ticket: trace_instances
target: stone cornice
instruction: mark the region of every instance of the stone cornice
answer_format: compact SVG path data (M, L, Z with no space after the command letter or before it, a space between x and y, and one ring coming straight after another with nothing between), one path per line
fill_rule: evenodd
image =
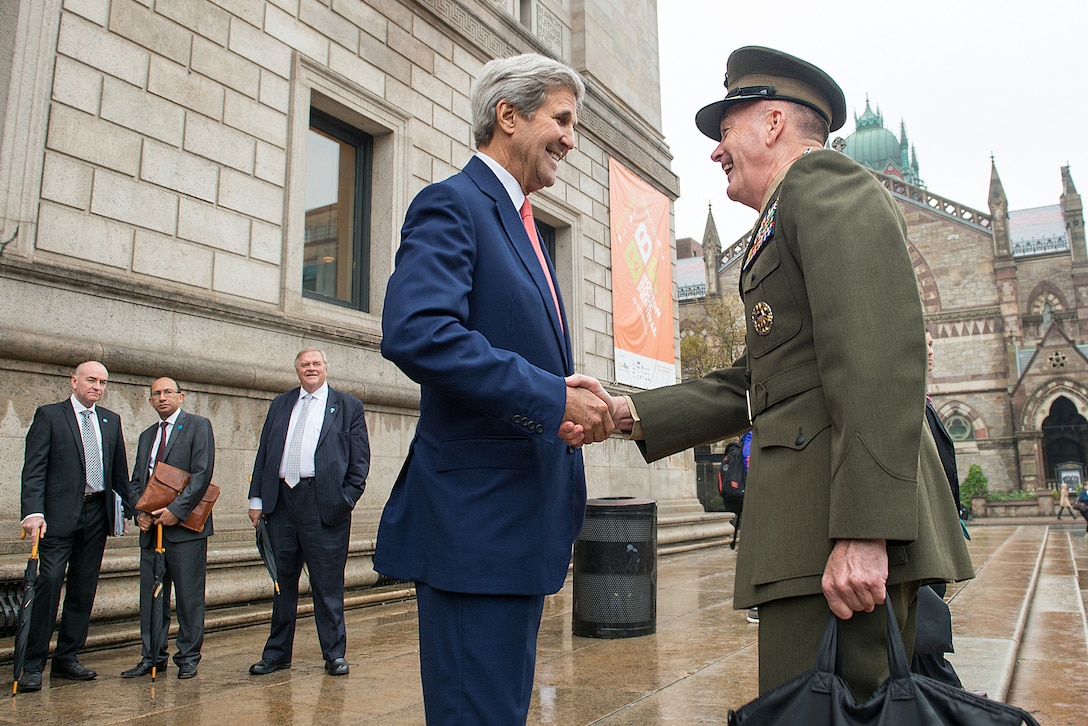
M588 135L643 175L644 179L673 200L679 196L679 179L669 166L671 157L662 139L650 136L644 127L610 101L592 76L583 75L587 88L585 103L579 115L579 133ZM533 52L555 57L555 53L525 28L507 15L486 4L476 4L477 9L486 13L489 20L501 26L504 34L499 33L477 13L456 0L415 0L421 9L447 25L450 30L475 49L482 58L504 57L520 53Z
M1002 317L1001 308L996 307L991 307L960 310L925 314L925 321L928 323L955 322L959 321L980 320Z
M93 270L76 269L4 257L0 261L0 280L31 280L44 287L59 288L184 315L211 318L223 323L267 330L278 335L295 335L302 339L358 348L378 349L380 339L376 333L360 328L350 329L253 309L176 289L167 289L101 274ZM134 347L110 346L87 340L66 340L50 334L7 328L0 329L0 346L8 358L46 363L64 362L72 365L87 359L101 360L112 371L142 376L153 375L167 367L177 371L176 376L186 381L239 387L279 394L296 383L291 371L270 370L245 364L217 361L214 366L201 356L181 358L168 351L158 351ZM367 403L406 407L418 406L418 388L374 385L358 380L342 379L339 387Z

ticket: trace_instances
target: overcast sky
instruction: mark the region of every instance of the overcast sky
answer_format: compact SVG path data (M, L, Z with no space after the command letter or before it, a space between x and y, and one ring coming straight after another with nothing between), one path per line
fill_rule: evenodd
M1062 190L1060 168L1068 163L1078 191L1088 199L1088 4L1081 0L918 0L912 3L852 0L826 4L797 0L766 2L728 0L658 0L663 130L674 159L671 166L680 177L681 197L675 204L675 236L701 240L710 203L724 245L748 232L757 213L728 199L722 169L708 160L715 144L695 130L693 119L698 108L724 96L723 78L730 50L747 45L768 46L796 55L822 68L842 86L847 102L847 123L830 138L854 133L854 116L864 113L866 96L898 138L901 119L917 154L920 174L930 192L985 212L992 152L1012 210L1057 204Z

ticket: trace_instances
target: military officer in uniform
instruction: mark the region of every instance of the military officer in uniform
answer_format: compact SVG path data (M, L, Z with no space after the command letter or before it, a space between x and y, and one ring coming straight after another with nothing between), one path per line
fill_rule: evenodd
M744 47L727 59L726 96L696 113L697 129L718 143L711 157L728 176L728 197L761 213L741 262L740 291L747 317L746 352L731 367L687 383L611 400L617 428L631 431L648 462L753 428L753 442L745 505L745 532L737 563L734 608L760 607L759 678L761 694L812 667L829 609L842 619L843 675L859 697L867 697L887 676L885 595L891 598L908 651L913 643L916 592L923 581L967 579L973 574L938 453L924 417L926 354L922 309L906 244L906 223L894 200L872 174L842 153L825 148L828 133L843 126L846 107L842 91L831 77L810 63L770 48Z

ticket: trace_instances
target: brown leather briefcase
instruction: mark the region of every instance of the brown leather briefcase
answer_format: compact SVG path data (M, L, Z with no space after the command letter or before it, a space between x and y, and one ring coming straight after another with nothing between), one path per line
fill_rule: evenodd
M160 461L155 467L136 506L138 510L149 513L171 504L190 482L190 473ZM193 509L188 518L178 524L197 533L203 531L206 521L220 493L220 487L210 482L201 500Z

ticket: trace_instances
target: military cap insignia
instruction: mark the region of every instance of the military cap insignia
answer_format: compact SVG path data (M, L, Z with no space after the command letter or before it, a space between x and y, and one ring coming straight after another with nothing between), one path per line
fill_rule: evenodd
M774 318L772 308L764 301L760 301L753 306L752 315L753 326L757 335L764 336L769 334L773 326L773 322Z
M742 267L742 269L747 269L754 259L765 242L773 236L775 227L778 200L776 199L761 220L757 230L748 248Z

